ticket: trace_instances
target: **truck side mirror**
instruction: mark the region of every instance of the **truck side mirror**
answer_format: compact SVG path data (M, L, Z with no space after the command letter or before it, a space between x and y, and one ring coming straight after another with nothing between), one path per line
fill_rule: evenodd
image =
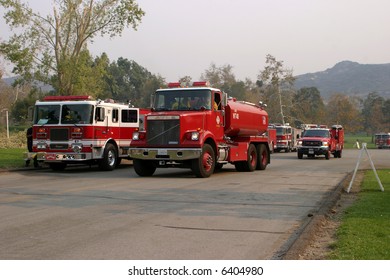
M31 122L32 120L33 122L34 111L34 107L32 106L30 106L28 107L27 120Z

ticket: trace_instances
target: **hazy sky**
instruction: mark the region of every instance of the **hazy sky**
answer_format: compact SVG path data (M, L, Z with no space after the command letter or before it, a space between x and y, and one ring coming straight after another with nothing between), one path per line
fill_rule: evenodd
M111 39L97 38L90 48L94 56L104 52L108 54L111 61L121 57L135 61L155 74L160 74L168 81L174 81L187 75L198 81L201 74L214 62L219 67L228 64L233 65L233 71L238 79L248 78L255 80L260 71L264 68L266 55L271 54L278 60L282 60L286 68L292 69L295 75L326 70L342 60L349 60L364 64L390 63L390 0L219 0L138 0L139 5L146 13L137 31L129 30L125 31L122 36ZM50 7L51 0L29 0L30 7ZM2 20L0 38L4 38L7 33L7 27Z

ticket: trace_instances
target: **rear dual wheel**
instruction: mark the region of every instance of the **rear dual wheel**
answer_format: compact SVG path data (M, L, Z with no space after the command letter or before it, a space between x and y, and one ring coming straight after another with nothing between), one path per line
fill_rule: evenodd
M246 172L250 172L256 170L265 170L268 164L269 152L267 148L264 144L258 144L256 147L254 144L250 144L248 148L247 156L247 160L245 161L240 161L235 163L236 170L242 172L242 171Z
M258 144L256 150L257 150L258 158L256 169L259 170L265 170L268 164L269 153L267 147L263 144Z

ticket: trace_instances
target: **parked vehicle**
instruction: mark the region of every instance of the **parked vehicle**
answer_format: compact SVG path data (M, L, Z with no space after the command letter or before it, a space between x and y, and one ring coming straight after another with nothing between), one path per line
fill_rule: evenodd
M277 146L277 141L276 130L273 125L269 125L266 134L268 137L269 143L270 153L274 153L275 150Z
M297 147L297 139L299 135L300 135L302 130L298 128L295 128L291 127L288 123L286 124L271 124L270 127L272 127L276 129L276 139L277 137L275 152L279 152L283 150L286 152L295 151L296 151Z
M390 148L390 133L378 133L376 134L375 135L375 145L378 149L389 148Z
M327 160L329 159L331 154L333 154L335 158L341 158L344 144L344 131L342 125L333 125L330 129L323 125L319 125L316 127L311 127L305 126L303 131L302 136L298 141L298 145L297 155L299 159L302 159L304 154L305 155L310 158L314 158L315 156L324 155Z
M132 132L140 127L140 117L149 110L141 110L127 105L116 103L112 100L93 100L88 96L47 96L41 101L37 101L34 108L33 129L33 152L39 162L48 164L52 170L62 170L69 164L81 163L88 164L97 163L102 170L112 170L120 163L121 159L129 159L128 153Z
M170 83L166 89L158 89L152 97L152 112L145 117L145 129L134 132L128 155L133 159L135 172L140 176L152 176L157 168L170 167L177 167L190 168L197 177L203 178L208 177L216 170L221 169L224 164L230 163L234 164L237 171L245 171L264 170L270 162L270 151L268 137L264 135L268 127L268 115L263 106L227 98L227 94L218 89L210 87L207 82L194 82L192 87L181 87L180 83Z

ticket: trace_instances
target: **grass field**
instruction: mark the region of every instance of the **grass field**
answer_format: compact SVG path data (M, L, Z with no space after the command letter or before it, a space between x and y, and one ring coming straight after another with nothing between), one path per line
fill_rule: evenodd
M344 138L344 146L346 149L350 149L355 148L354 145L356 145L356 142L359 141L361 146L361 143L367 143L367 149L376 148L372 138L371 136L368 136L364 134L359 134L355 135L347 134Z
M23 157L24 152L27 152L27 149L23 148L1 148L0 151L0 168L7 169L19 167L23 167L25 164Z
M333 249L328 259L343 260L390 260L390 169L386 170L378 170L378 174L385 191L382 192L374 175L373 171L366 171L364 179L362 183L361 189L358 195L358 199L351 207L347 209L342 219L342 223L337 232L337 239L336 243L332 245Z

